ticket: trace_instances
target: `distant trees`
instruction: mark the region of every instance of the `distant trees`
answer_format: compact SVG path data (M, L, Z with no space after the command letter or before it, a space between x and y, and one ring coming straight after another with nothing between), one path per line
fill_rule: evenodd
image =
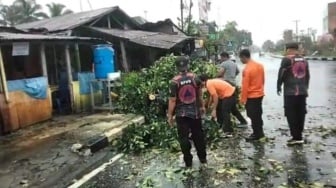
M73 13L73 11L68 9L66 9L66 6L62 4L56 3L51 3L46 5L48 9L49 13L48 17L51 18L51 17L55 17L64 15Z
M253 43L252 36L251 32L250 32L246 30L239 30L237 29L238 25L237 22L233 21L228 21L230 22L227 22L223 29L218 32L219 36L218 38L219 38L220 43L223 47L225 50L229 50L236 51L241 49L242 47L247 46L251 46Z
M294 39L293 34L293 30L285 30L283 33L283 38L285 42L285 43L292 42L293 42L293 37Z
M42 11L42 7L39 3L38 5L35 0L16 0L10 5L0 5L0 25L9 26L13 26L17 24L20 24L39 20L43 19L62 15L72 13L72 11L71 10L67 10L65 6L61 4L55 3L48 4L47 7L49 11L49 14L46 14L46 13Z
M274 42L270 40L266 40L263 44L262 47L263 51L269 52L273 52L275 49L275 43Z
M223 29L221 29L214 34L210 35L216 37L209 37L206 41L206 47L210 53L210 54L214 54L219 53L222 51L237 51L244 47L248 47L252 45L253 44L251 31L250 32L246 30L238 30L237 28L238 24L234 21L229 21L231 22L227 22Z

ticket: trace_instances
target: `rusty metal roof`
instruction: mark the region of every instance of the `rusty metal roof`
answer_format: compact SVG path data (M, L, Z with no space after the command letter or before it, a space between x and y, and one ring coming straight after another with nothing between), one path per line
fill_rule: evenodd
M101 39L85 37L62 36L50 35L29 34L16 33L0 32L0 42L11 42L30 41L71 41L80 42L78 41L87 42L96 42L105 43L107 42Z
M37 29L44 28L48 30L50 32L58 31L69 30L90 22L112 12L116 10L120 10L119 7L115 6L117 7L112 7L99 9L95 10L76 13L70 14L65 15L43 20L17 25L16 28L25 30L30 29Z
M127 40L134 43L145 46L164 49L170 49L179 44L187 40L189 40L193 39L192 37L177 35L172 35L161 33L136 30L128 30L112 29L108 29L93 27L85 27L87 28L97 32L115 37Z

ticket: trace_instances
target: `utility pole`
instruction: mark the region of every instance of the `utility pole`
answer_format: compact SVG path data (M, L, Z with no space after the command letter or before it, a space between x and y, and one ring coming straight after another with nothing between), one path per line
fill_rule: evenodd
M183 13L184 9L183 0L180 0L180 4L181 18L180 17L181 21L181 28L183 32L184 30L184 19L183 21L184 17L183 19Z
M298 28L298 22L301 20L294 20L296 27L296 41L298 42L299 41Z
M147 15L148 11L146 10L144 12L145 18L147 21Z
M92 6L90 0L87 0L89 6L92 11Z
M83 11L83 7L82 0L78 0L80 1L80 7L81 13Z
M189 4L189 8L188 23L187 34L190 35L191 31L191 26L192 16L191 12L192 10L193 4L192 0L190 0Z
M312 29L312 35L314 44L316 41L316 36L317 30L316 29Z

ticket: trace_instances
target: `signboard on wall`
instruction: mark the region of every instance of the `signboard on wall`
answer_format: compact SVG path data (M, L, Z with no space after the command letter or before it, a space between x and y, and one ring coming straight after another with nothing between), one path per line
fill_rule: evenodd
M199 25L200 34L203 36L207 36L209 33L209 27L208 26L204 24L205 25Z
M204 46L204 41L202 40L195 40L195 48L203 48Z
M13 43L12 54L12 56L28 56L29 54L29 43L27 42L19 42L17 43Z

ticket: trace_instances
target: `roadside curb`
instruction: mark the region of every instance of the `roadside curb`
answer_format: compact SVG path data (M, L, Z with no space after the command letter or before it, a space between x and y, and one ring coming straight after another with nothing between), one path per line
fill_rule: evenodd
M336 57L308 57L310 56L304 58L307 60L311 60L322 61L336 61ZM285 56L279 55L270 55L271 57L276 58L282 58Z
M121 135L124 129L133 124L137 126L139 126L145 123L145 119L144 116L138 116L131 119L129 119L115 126L111 129L106 131L102 134L90 137L85 141L88 143L90 142L95 143L89 146L84 146L90 148L91 153L94 153L99 151L105 148L114 140ZM72 179L72 183L67 187L70 188L77 188L84 184L91 179L96 175L102 171L108 166L117 161L125 155L123 154L117 154L112 157L112 158L108 160L108 162L102 164L102 162L107 160L106 158L102 158L97 161L96 162L96 163L89 166L78 172L76 176ZM98 167L97 163L101 165Z
M133 124L137 126L144 124L145 120L144 116L138 116L133 114L133 115L119 122L116 119L117 123L113 125L111 122L106 122L112 125L112 126L106 129L101 134L100 130L96 130L95 134L91 136L87 137L80 142L82 145L83 149L90 150L92 156L99 156L95 162L88 164L84 164L83 168L80 168L70 176L68 177L66 182L72 182L70 183L66 183L67 187L76 188L85 183L93 177L103 170L108 166L122 158L124 154L114 154L111 156L108 154L104 154L104 152L98 152L107 148L110 144L112 142L117 138L122 135L123 130L129 126ZM80 135L85 133L86 130L78 131ZM98 123L95 128L96 128L102 125Z
M1 159L9 159L3 164L12 164L8 167L2 166L1 170L7 173L9 178L20 179L29 181L29 186L48 187L54 187L55 184L58 187L64 187L75 180L90 172L103 163L110 160L116 153L110 150L110 142L112 142L121 135L125 128L133 124L138 126L146 122L143 116L132 114L106 114L101 113L83 116L71 116L46 122L29 129L22 130L16 134L10 135L1 139L0 144L1 151L0 156ZM36 169L38 176L24 176L26 169ZM19 168L21 158L28 159L35 162L25 164L25 169ZM6 184L0 187L19 187L20 181L13 181L13 183ZM91 140L91 148L87 146ZM39 166L44 166L41 170ZM4 180L0 178L0 181Z
M134 124L138 126L144 124L145 120L144 116L137 116L139 117L134 117L134 119L130 119L120 123L108 130L104 131L104 133L102 134L92 136L86 139L83 143L85 143L84 146L90 149L91 153L94 153L106 147L114 140L122 134L123 130L129 126L130 125Z

